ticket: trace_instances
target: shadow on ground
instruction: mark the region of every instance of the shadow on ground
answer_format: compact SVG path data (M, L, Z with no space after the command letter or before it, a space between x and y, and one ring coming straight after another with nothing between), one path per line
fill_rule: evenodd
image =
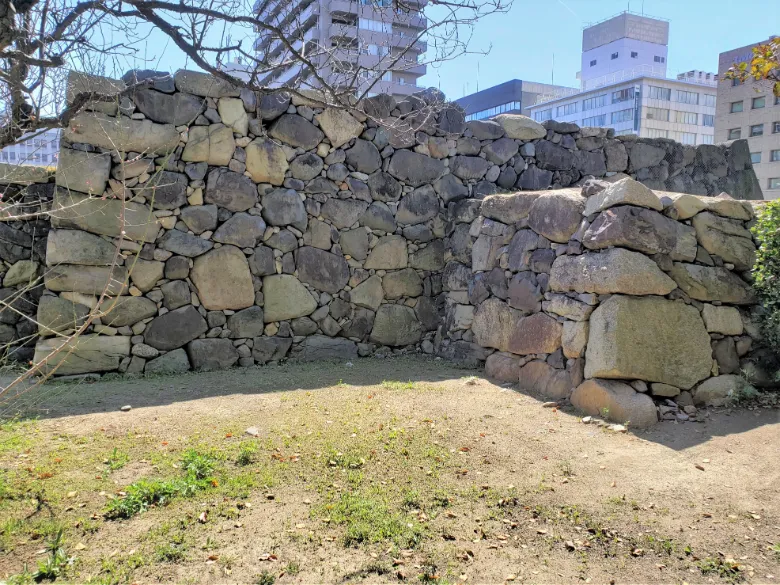
M125 377L107 377L95 382L51 382L30 387L0 406L0 420L12 418L55 418L118 411L123 405L131 405L133 409L163 406L208 398L226 397L238 394L249 395L300 390L318 390L342 384L354 387L374 386L386 382L438 383L473 376L484 378L484 371L467 369L446 361L417 356L406 356L398 358L364 358L355 360L349 365L345 362L286 363L280 366L261 366L218 371L135 378ZM768 409L722 408L710 410L702 422L662 422L649 430L631 429L636 436L676 451L681 451L719 437L742 434L761 426L780 423L780 411ZM570 405L560 411L571 418L581 416ZM530 396L541 403L547 401L544 397L512 388L517 392Z

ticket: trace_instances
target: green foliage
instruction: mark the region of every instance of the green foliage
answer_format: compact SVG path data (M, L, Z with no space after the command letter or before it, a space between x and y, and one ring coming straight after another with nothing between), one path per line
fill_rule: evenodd
M758 243L758 250L756 256L756 262L753 269L754 288L765 310L762 320L762 327L766 340L776 353L780 348L780 199L769 202L761 207L757 213L757 220L752 231Z
M240 444L239 452L236 458L236 464L240 466L246 466L251 464L258 449L257 444L251 441L245 441Z
M774 96L780 97L780 39L774 38L767 42L760 44L752 49L753 55L749 61L734 64L726 73L724 80L737 80L743 83L750 81L771 83Z
M256 577L255 584L258 585L274 585L276 578L274 574L268 571L264 571Z
M705 575L714 574L729 583L738 583L744 581L745 578L742 572L739 564L732 560L728 559L723 559L719 557L708 557L698 562L699 570Z
M60 528L54 535L47 544L46 549L48 554L44 560L39 561L37 570L33 575L34 580L38 582L45 580L54 581L59 577L68 561L68 558L63 547L63 530Z
M129 459L128 454L120 451L115 447L112 452L107 459L106 462L110 471L114 471L118 470L122 468L128 463Z

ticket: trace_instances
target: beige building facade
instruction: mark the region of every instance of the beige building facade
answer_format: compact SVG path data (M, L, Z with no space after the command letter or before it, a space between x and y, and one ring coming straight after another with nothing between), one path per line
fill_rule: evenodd
M759 181L765 199L780 199L780 98L773 95L771 83L748 82L743 84L730 80L724 80L718 84L715 126L715 142L722 142L742 138L748 140L754 170ZM718 72L721 79L733 64L748 61L752 58L752 48L761 43L757 43L719 54Z

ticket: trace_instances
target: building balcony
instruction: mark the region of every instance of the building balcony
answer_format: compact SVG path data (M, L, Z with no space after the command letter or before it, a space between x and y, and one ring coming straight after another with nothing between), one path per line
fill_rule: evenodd
M295 15L290 15L279 25L285 32L286 38L290 39L308 41L318 37L318 31L316 27L320 12L319 4L315 1L299 14ZM279 39L276 35L266 34L261 28L260 35L254 44L254 51L260 51L265 50L270 46L272 42Z

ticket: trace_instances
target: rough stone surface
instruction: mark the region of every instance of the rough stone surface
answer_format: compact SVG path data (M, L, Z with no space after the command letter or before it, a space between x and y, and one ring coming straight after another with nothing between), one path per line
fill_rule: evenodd
M39 340L35 347L34 364L40 364L44 359L48 360L41 368L44 373L53 372L60 376L86 373L110 371L117 369L121 360L130 355L130 338L122 336L114 336L82 335L75 338L64 338L58 337Z
M108 295L119 295L127 293L127 271L123 266L106 267L69 265L63 264L55 267L49 267L44 276L46 288L52 291L70 291L93 295L99 295L105 290Z
M403 297L416 297L422 294L423 290L423 284L415 269L407 268L401 270L389 273L382 278L382 285L386 299L397 299Z
M643 184L630 178L625 178L610 185L599 193L589 198L583 214L587 216L617 205L632 205L662 211L663 205L657 195Z
M349 199L344 200L338 199L328 199L322 207L321 212L322 217L330 221L337 229L343 229L351 227L358 222L365 212L368 206L366 202Z
M615 295L599 305L590 317L590 329L586 353L585 377L590 378L613 378L638 379L650 382L660 382L687 389L709 376L712 365L710 340L699 312L693 307L680 302L670 301L656 297L639 298L620 295Z
M144 331L144 342L149 345L159 350L170 350L182 347L189 342L205 333L209 329L206 321L192 305L188 305L181 308L170 311L152 320Z
M512 354L501 352L495 352L487 357L485 364L485 373L488 377L501 382L509 382L513 384L517 383L519 378L520 364L520 358Z
M187 351L193 370L208 371L228 368L235 364L239 358L239 354L229 339L198 339L191 342L187 345Z
M253 285L248 263L244 254L237 247L225 245L196 258L191 273L191 279L198 292L201 303L207 310L241 309L251 306L255 298Z
M303 203L298 195L294 190L286 189L275 189L265 194L262 198L262 215L266 222L273 226L281 226L292 225L301 230L305 229L307 224L307 215Z
M712 406L723 406L729 403L738 393L743 388L745 383L740 375L723 375L710 378L698 386L693 393L693 400L695 405Z
M360 307L364 307L376 311L379 307L384 297L384 291L381 278L377 276L371 276L350 291L350 298L351 302Z
M258 241L262 236L266 228L266 224L261 217L242 213L237 213L218 228L212 237L214 241L226 244L231 244L240 248L254 248Z
M750 231L745 228L742 223L734 220L723 218L705 211L694 216L692 222L701 245L711 254L719 256L726 262L734 264L737 270L751 270L755 262L756 246L753 241Z
M149 89L140 89L133 92L132 99L139 111L155 122L178 126L191 124L203 110L205 106L204 100L193 95L180 92L170 95Z
M97 265L110 265L115 261L116 247L102 238L84 231L62 229L64 230L50 230L46 252L46 261L49 266L65 263L70 264Z
M158 242L159 247L172 253L192 258L199 256L212 249L214 244L211 241L176 230L169 230Z
M446 168L443 162L408 150L397 150L392 157L388 169L388 173L410 185L416 187L436 181L446 172Z
M227 166L235 152L236 146L232 129L222 124L214 124L207 126L194 126L190 128L188 140L181 155L181 159L186 162L206 162L211 166Z
M149 120L135 120L125 117L116 118L96 113L83 112L76 115L62 131L62 137L72 143L85 143L111 150L115 149L126 152L139 152L159 154L163 154L173 151L179 144L179 134L173 124L156 124Z
M656 408L651 398L645 394L639 393L627 384L617 381L593 379L587 380L578 386L571 395L572 406L589 415L603 417L620 424L629 423L631 427L644 428L654 425L657 421Z
M415 190L401 199L396 215L396 220L399 224L406 225L419 224L435 217L439 211L439 201L434 190L431 186L427 185Z
M347 284L350 275L348 263L341 256L312 247L307 246L299 249L296 253L296 264L300 281L310 285L319 290L331 293L337 293Z
M108 179L111 166L111 159L109 154L91 153L79 151L68 148L61 148L57 165L56 184L62 188L89 194L100 195L104 192Z
M77 328L83 324L90 311L90 307L59 297L47 295L40 298L38 306L36 319L38 326L38 332L41 337L49 336L55 333Z
M756 302L755 295L749 285L732 272L723 267L711 267L692 264L675 262L669 274L676 282L681 289L692 298L701 301L720 301L726 303L739 305L752 304Z
M248 210L257 203L257 191L256 187L250 178L235 172L222 169L217 169L210 172L208 177L204 201L227 209L232 212L239 212Z
M726 335L741 335L743 331L743 323L738 309L733 307L721 306L716 306L709 304L704 304L702 311L702 316L708 332Z
M382 269L387 270L405 268L408 263L408 257L406 241L403 237L395 235L381 237L376 245L371 251L367 259L364 264L364 268L369 269Z
M280 321L308 315L315 311L318 303L296 277L284 274L267 276L263 279L264 307L264 318L266 323Z
M253 359L262 364L272 361L278 361L286 356L292 344L292 338L272 337L255 337L253 342L252 355ZM316 331L316 325L312 333Z
M542 194L537 197L529 209L528 224L536 232L555 242L566 243L576 231L582 219L582 213L586 203L586 199L573 190L560 190Z
M226 81L211 74L201 72L185 70L180 70L175 73L174 78L175 87L181 92L212 98L231 97L238 97L240 94L240 89Z
M511 114L500 114L492 119L503 128L508 138L523 140L532 140L545 137L547 133L543 126L530 118L521 115Z
M566 358L579 358L583 356L587 345L589 330L589 321L576 322L567 320L563 323L562 336L561 340L563 353Z
M257 138L246 147L246 167L253 181L260 183L268 183L278 186L284 182L285 173L289 167L284 151L279 145L270 140Z
M322 113L317 115L316 118L320 127L334 148L339 148L362 133L363 129L363 125L359 122L350 114L343 110L332 108L327 108Z
M656 263L642 254L619 248L615 248L598 253L587 253L577 256L559 256L553 263L549 284L551 290L562 291L589 292L602 294L617 293L636 295L666 295L677 287L674 281L661 271Z
M98 311L100 314L101 322L105 325L116 327L130 326L138 322L153 316L157 315L157 307L155 303L148 298L126 296L128 297L108 297L103 300L98 307Z
M56 189L51 215L52 227L78 229L101 235L118 236L124 232L124 237L131 240L150 242L155 240L159 227L158 221L153 215L149 206L131 202L124 203L115 199L103 200L72 192Z
M422 328L414 312L411 308L401 305L394 305L384 304L377 310L370 338L371 342L392 346L401 346L416 343L420 340L422 333Z
M314 148L319 144L324 136L322 131L304 118L300 116L292 114L284 114L272 124L269 134L271 137L295 147L300 147L306 150Z
M185 349L175 349L146 363L144 371L149 374L160 373L158 374L182 373L190 370L191 366Z
M529 362L519 369L518 389L540 394L549 399L558 400L568 398L572 391L582 380L581 366L578 365L570 370L557 369L542 361L535 360Z

